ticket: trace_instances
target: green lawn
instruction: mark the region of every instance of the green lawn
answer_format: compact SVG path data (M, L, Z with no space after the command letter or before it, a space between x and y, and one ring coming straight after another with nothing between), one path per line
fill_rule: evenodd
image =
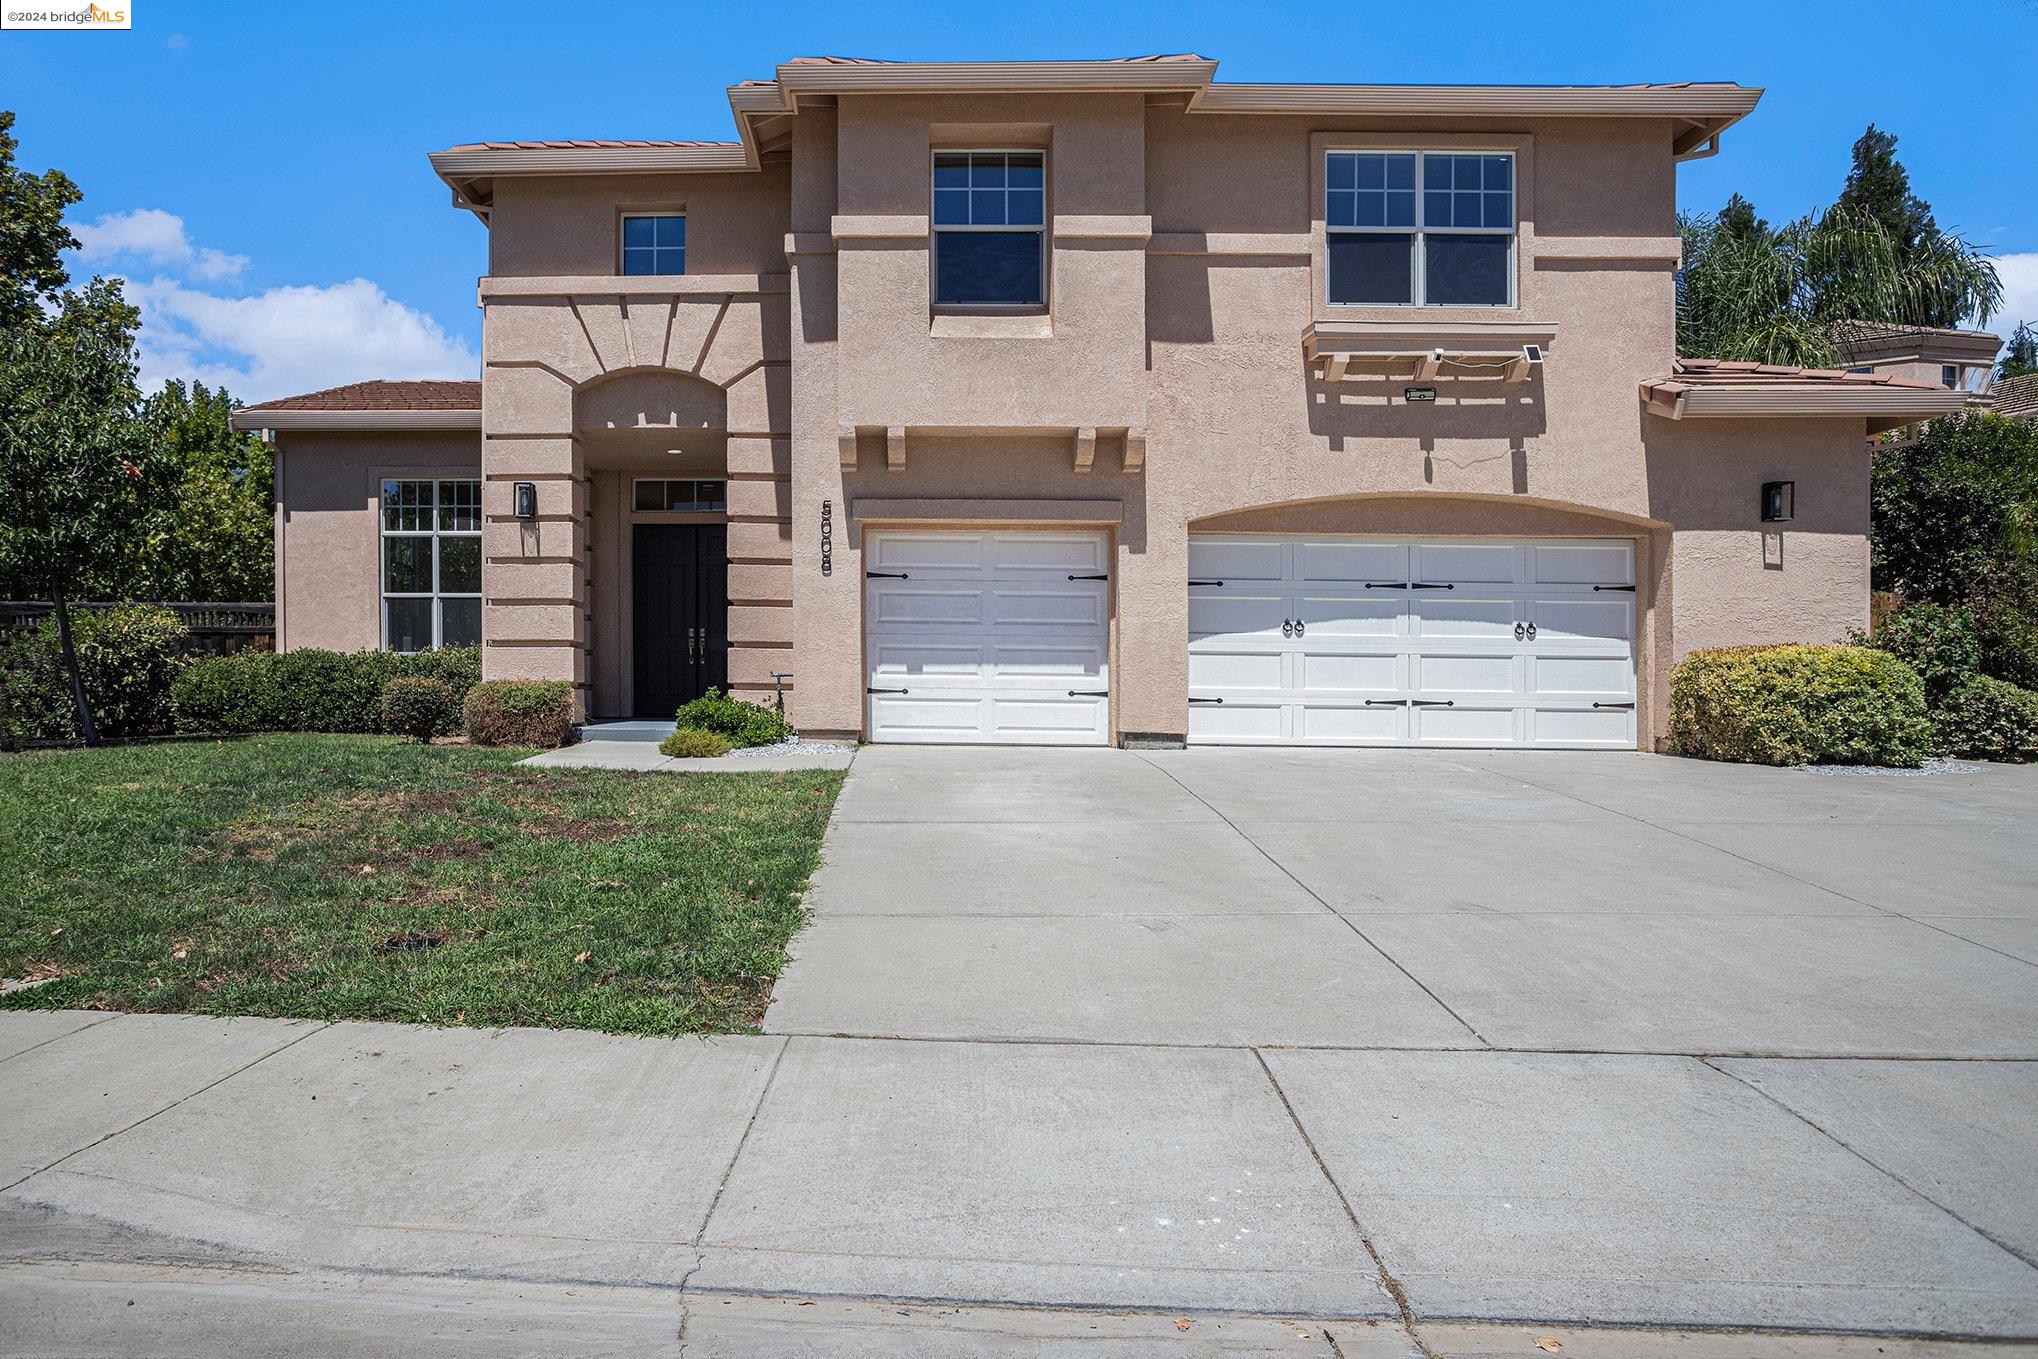
M800 903L842 775L832 772L672 775L515 768L520 752L412 745L380 737L287 735L0 756L0 978L54 980L0 997L0 1008L94 1008L460 1024L565 1026L652 1035L754 1028L805 914Z

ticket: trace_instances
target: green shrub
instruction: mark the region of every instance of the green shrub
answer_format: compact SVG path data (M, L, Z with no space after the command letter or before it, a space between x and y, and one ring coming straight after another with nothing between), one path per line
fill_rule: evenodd
M2038 689L2038 563L2019 561L2006 564L1991 574L1986 587L1969 602L1978 640L1981 673L2031 689Z
M678 711L676 720L679 728L712 732L726 739L731 746L746 747L773 744L789 739L793 734L792 726L773 709L724 695L719 690L709 689L706 694L682 706Z
M1940 753L1971 759L2022 760L2038 748L2038 693L1995 678L1977 675L1951 693L1936 714L1936 737Z
M452 688L442 680L424 676L401 676L390 680L383 687L380 703L382 728L389 734L407 736L422 744L454 731L460 714L460 706L455 700Z
M188 631L174 612L159 608L127 606L117 608L72 612L71 622L81 681L99 734L105 739L122 740L165 733L172 725L171 694L175 677L186 662ZM6 722L18 738L34 740L70 741L78 739L76 716L54 617L49 617L30 636L10 644L5 681Z
M727 754L733 748L729 742L714 732L696 728L683 728L676 730L661 742L659 749L663 755L680 758L716 758Z
M466 695L463 712L464 729L470 740L480 745L556 748L572 741L573 713L572 686L566 681L500 680L477 683Z
M1888 653L1866 647L1791 645L1696 651L1681 661L1671 675L1671 738L1679 752L1699 758L1780 765L1835 763L1916 767L1930 751L1933 737L1922 683L1911 668Z
M407 655L380 651L345 653L309 649L281 653L244 653L195 661L179 675L171 693L177 729L186 732L251 732L255 731L372 732L382 731L381 700L384 686L396 678L431 678L446 684L456 706L479 679L479 648L450 648Z
M1946 696L1980 671L1981 650L1973 618L1967 609L1929 604L1909 604L1887 615L1865 639L1867 645L1888 653L1909 665L1923 682L1928 703L1936 708Z

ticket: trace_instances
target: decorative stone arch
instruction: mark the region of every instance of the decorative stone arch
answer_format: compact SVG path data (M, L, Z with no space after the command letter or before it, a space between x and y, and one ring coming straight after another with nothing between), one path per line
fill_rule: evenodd
M630 430L722 432L728 428L728 397L726 388L690 372L665 367L641 366L604 373L575 387L573 402L575 434Z

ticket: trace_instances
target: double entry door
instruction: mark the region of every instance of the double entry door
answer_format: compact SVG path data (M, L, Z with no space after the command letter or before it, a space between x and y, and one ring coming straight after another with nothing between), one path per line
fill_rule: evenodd
M727 690L728 674L727 528L721 524L634 524L632 554L635 714L643 718L670 719L679 707L712 687Z

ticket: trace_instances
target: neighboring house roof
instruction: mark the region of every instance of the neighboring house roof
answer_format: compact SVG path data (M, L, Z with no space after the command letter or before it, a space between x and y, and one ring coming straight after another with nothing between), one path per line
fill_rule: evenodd
M1908 362L1952 365L1968 369L1993 364L2002 340L1991 332L1953 328L1916 326L1895 323L1846 320L1835 324L1833 335L1847 364L1883 364Z
M1869 419L1872 430L1955 413L1966 407L1967 394L1938 384L1897 378L1891 375L1697 358L1678 358L1669 376L1642 382L1641 396L1649 411L1665 418L1765 418L1811 416L1860 416Z
M273 400L237 410L232 417L232 427L243 430L352 429L357 430L480 429L482 383L477 380L374 380Z
M1998 414L2021 420L2038 420L2038 373L2030 373L1995 382L1990 389L1989 395L1993 408Z
M1763 91L1730 83L1689 82L1608 86L1421 86L1216 84L1217 62L1189 52L1086 61L917 63L828 56L794 58L778 66L772 79L740 82L727 90L739 142L600 141L508 141L469 143L431 154L432 167L454 192L457 204L485 219L492 204L494 179L503 175L758 170L764 153L782 146L803 98L828 101L844 93L1137 93L1184 96L1189 112L1309 115L1361 114L1460 117L1635 117L1664 119L1673 126L1672 151L1678 161L1715 154L1722 131L1752 111Z

